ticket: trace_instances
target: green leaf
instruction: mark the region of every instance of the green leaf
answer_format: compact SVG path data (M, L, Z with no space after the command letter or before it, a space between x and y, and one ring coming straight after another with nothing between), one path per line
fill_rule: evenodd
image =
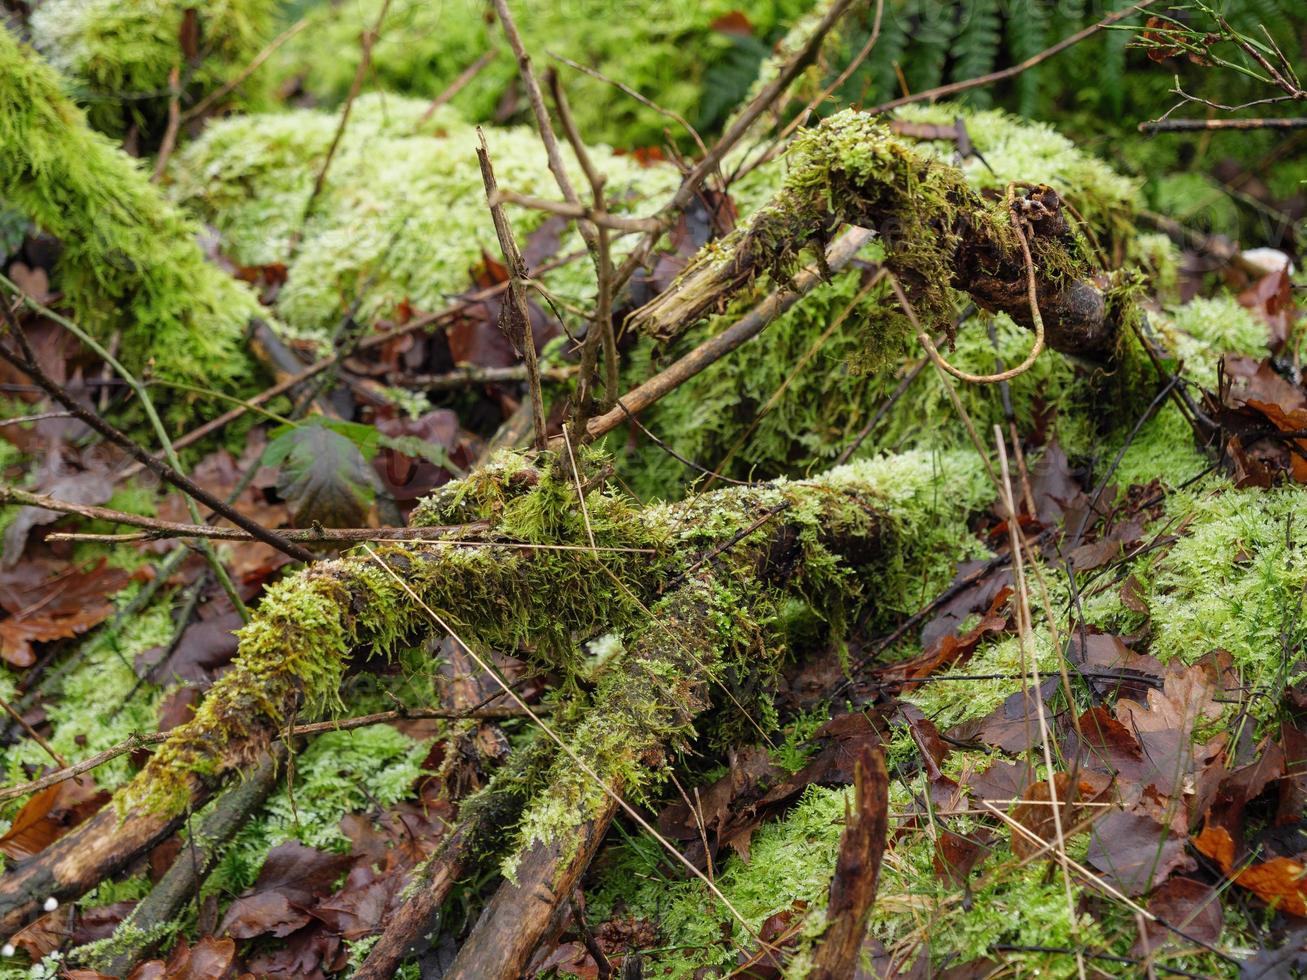
M287 501L296 524L302 527L317 524L327 527L358 527L364 524L375 493L376 481L368 461L376 451L378 433L368 426L315 418L300 425L275 430L263 456L263 464L279 468L277 491Z

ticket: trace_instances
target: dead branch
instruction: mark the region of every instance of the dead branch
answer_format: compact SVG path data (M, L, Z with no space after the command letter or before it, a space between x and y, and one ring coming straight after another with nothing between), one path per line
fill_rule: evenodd
M469 65L440 93L434 98L419 120L419 125L425 124L439 109L450 102L460 92L477 77L484 68L491 63L498 54L497 50L490 48L481 55L476 61Z
M509 301L501 306L499 326L525 362L532 412L534 443L540 450L546 446L547 440L539 366L526 295L529 275L502 204L490 203L490 209L497 236L509 275ZM478 126L479 145L477 153L488 201L494 202L497 186L484 134Z
M743 318L688 353L664 370L622 396L617 406L606 413L590 420L586 430L587 439L595 439L617 427L630 415L637 415L715 362L757 335L824 279L826 274L844 268L873 236L870 231L854 227L830 245L824 256L825 271L817 265L810 266L794 276L790 285L773 292Z
M1204 131L1213 130L1255 130L1260 129L1293 130L1307 128L1307 118L1239 118L1235 119L1165 119L1138 123L1138 130L1143 133Z
M113 976L127 976L138 961L148 955L154 944L149 939L156 927L173 919L198 890L227 843L247 822L251 813L260 807L276 787L279 771L286 758L284 746L277 746L248 776L219 797L212 811L208 814L164 875L132 910L117 932L119 936L128 937L125 947L117 951L105 968ZM70 957L75 963L78 957L75 951Z
M362 33L360 60L341 111L339 121L331 143L316 176L311 192L305 204L300 220L301 228L296 230L291 243L292 253L296 250L304 225L312 215L313 208L322 192L331 165L347 128L353 106L361 90L363 82L371 65L372 49L378 39L390 6L390 0L383 0L378 11L375 23Z

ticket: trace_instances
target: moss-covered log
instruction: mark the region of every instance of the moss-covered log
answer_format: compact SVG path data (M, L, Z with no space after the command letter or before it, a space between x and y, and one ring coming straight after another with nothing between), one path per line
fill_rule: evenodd
M777 196L757 210L743 228L722 242L708 245L672 287L640 310L634 318L645 331L662 340L673 339L707 313L721 310L739 291L765 273L782 282L792 274L806 249L823 247L844 223L875 230L884 248L884 264L903 281L929 330L944 328L953 315L949 289L965 291L984 309L1007 313L1020 324L1034 325L1027 290L1027 265L1005 201L988 201L970 186L959 170L913 150L873 117L848 110L831 117L797 138L790 154L790 170ZM1042 186L1017 199L1016 211L1029 225L1038 300L1050 347L1064 352L1100 358L1112 350L1116 334L1104 292L1090 280L1087 245L1073 229L1054 190Z
M841 624L920 569L936 539L917 524L955 525L985 496L977 465L959 456L944 459L957 491L934 503L929 492L940 462L914 456L859 463L804 483L779 482L706 494L675 505L640 508L610 489L592 488L580 507L572 482L511 454L443 489L417 512L414 521L442 525L480 520L490 523L476 545L393 546L376 552L322 563L272 588L242 636L235 666L211 690L192 721L180 727L115 801L124 823L110 833L107 816L77 830L0 885L0 922L19 922L43 897L76 895L165 832L171 817L230 775L253 764L292 711L303 717L320 712L335 698L350 655L359 649L381 653L431 627L428 608L454 627L464 641L486 649L524 649L565 676L564 690L580 692L598 683L593 702L606 707L569 723L566 711L554 715L577 754L637 794L653 776L644 755L689 728L693 690L708 679L733 691L721 724L739 729L767 698L768 682L786 650L789 626L810 635L813 623ZM642 666L663 678L658 691L631 689L617 667L607 674L577 647L577 640L611 635L610 643L640 651L639 637L667 626L649 611L669 587L712 581L707 601L715 634L692 639L704 666L686 677L675 663L650 660ZM566 759L548 775L551 789L529 806L519 828L522 846L567 832L604 794ZM81 856L75 874L68 874L60 860L73 851ZM40 881L42 894L18 885L17 877ZM673 693L673 718L659 699L668 687ZM577 692L570 701L578 713L590 701ZM137 841L130 853L114 842ZM88 846L87 833L107 838Z
M249 386L253 369L243 344L244 330L262 308L251 291L206 260L196 239L200 227L160 193L137 162L89 126L83 112L65 95L55 72L8 31L0 28L0 199L61 241L63 249L56 267L56 286L79 324L104 341L121 332L121 359L130 370L143 372L148 366L156 378L231 392ZM164 397L179 403L176 392Z

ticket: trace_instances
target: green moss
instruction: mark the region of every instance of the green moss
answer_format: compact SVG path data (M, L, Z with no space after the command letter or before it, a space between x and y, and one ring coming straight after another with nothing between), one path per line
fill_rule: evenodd
M243 332L260 307L252 292L207 262L195 240L200 228L161 196L135 161L88 127L84 116L61 91L55 73L7 31L0 31L0 197L63 242L55 284L80 325L104 341L121 332L120 357L129 369L167 380L236 392L249 385L252 370L244 350ZM169 394L175 417L187 414L186 398Z
M973 144L985 160L972 156L957 163L971 185L977 188L1001 193L1011 181L1049 184L1074 205L1109 249L1137 237L1132 218L1141 203L1138 181L1118 174L1107 163L1085 152L1047 123L1019 118L999 110L977 111L946 104L904 106L896 114L906 120L952 127L957 118L962 118ZM954 162L957 150L956 142L929 141L920 145L944 160Z
M153 647L167 643L173 631L169 604L163 601L125 622L118 632L102 630L81 646L77 663L45 704L46 716L53 732L47 738L54 749L69 759L79 759L116 745L135 733L155 730L159 693L153 685L147 685L129 701L128 696L139 684L133 666L136 656ZM23 739L6 748L1 756L6 784L20 783L30 778L24 767L43 767L49 764L49 756L33 740ZM121 756L95 769L95 780L99 786L112 789L128 781L132 768L129 756ZM123 602L136 590L132 586L118 597ZM14 696L11 690L3 691L7 699ZM6 670L5 680L13 676Z
M287 281L277 299L278 314L297 334L324 339L356 300L362 321L393 315L402 303L423 311L437 310L471 285L469 272L488 255L500 254L475 158L476 130L448 108L420 124L427 105L420 100L374 94L359 98L322 194L306 223L301 218L338 123L337 114L305 110L276 114L236 117L212 125L203 137L180 154L173 171L175 196L220 231L226 250L242 265L288 262ZM555 200L560 195L537 136L527 128L504 128L486 134L500 187ZM597 147L591 157L607 177L612 211L619 214L650 214L676 186L679 177L671 166L646 167ZM593 269L585 259L541 277L547 288L570 303L586 306L594 297ZM511 218L521 243L547 217L540 211L513 208ZM578 232L567 228L553 257L585 252ZM584 178L569 152L565 152L574 182L583 187ZM619 239L615 252L620 255L632 244L630 238ZM302 228L302 241L294 251L290 239Z
M35 8L29 22L34 45L73 83L93 125L104 132L121 133L131 123L150 129L160 127L167 111L170 72L177 66L185 72L185 92L195 98L217 87L234 70L243 68L270 37L278 0L213 0L198 6L175 0L48 0ZM179 41L186 10L196 13L201 53L194 63L187 63Z
M604 0L585 0L581 4L535 3L514 5L514 17L540 71L549 61L548 52L567 56L633 88L694 123L699 121L699 107L717 65L728 65L738 43L712 26L719 18L737 11L746 16L757 38L764 39L812 5L810 0L659 0L652 4L613 4ZM437 5L419 0L394 0L373 53L372 73L378 87L430 100L491 47L499 53L453 101L470 119L492 119L505 90L516 80L517 71L501 30L480 0L448 0ZM277 56L277 73L299 78L306 90L318 99L339 101L345 97L358 63L360 33L375 24L381 0L356 0L344 5L323 5L310 16L315 21ZM632 147L661 144L669 127L675 140L686 140L686 134L667 117L634 101L611 85L561 66L581 134L589 141Z

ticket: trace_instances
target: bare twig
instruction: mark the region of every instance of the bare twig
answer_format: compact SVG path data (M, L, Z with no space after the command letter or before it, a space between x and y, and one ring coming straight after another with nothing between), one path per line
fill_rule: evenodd
M1268 129L1286 130L1307 129L1307 118L1239 118L1237 119L1164 119L1137 124L1139 131L1145 133L1217 130L1245 130Z
M795 275L791 285L774 291L747 315L725 330L701 344L664 370L625 394L613 409L590 420L587 427L587 438L595 439L620 425L628 416L640 413L715 362L758 334L824 279L825 274L843 269L874 234L862 228L851 228L832 243L825 256L825 272L816 265L810 266Z
M170 96L168 106L168 117L165 131L160 144L152 177L153 182L159 182L165 173L168 162L175 148L181 122L180 102L181 94L180 66L176 65L170 70L169 79Z
M464 70L440 93L434 98L419 120L419 125L426 123L441 107L447 104L480 74L482 70L494 60L498 53L494 48L490 48Z
M603 349L605 368L605 399L610 403L617 396L618 373L618 358L612 318L612 281L614 273L608 227L595 221L595 237L592 252L597 275L597 287L595 313L583 344L577 394L573 411L572 425L583 434L593 401L592 384L599 348ZM550 87L565 134L590 184L594 211L602 214L606 211L605 176L597 170L576 124L564 89L556 72L547 73Z
M505 202L564 217L582 219L600 227L623 232L649 232L661 228L661 223L655 218L630 217L610 214L600 204L592 207L579 203L553 201L501 188L496 193L495 203Z
M566 201L573 204L579 204L580 200L568 176L557 137L554 132L539 84L531 66L531 61L506 0L493 0L495 10L502 28L516 59L520 77L526 90L542 143L545 148L549 167ZM580 229L589 246L593 231L583 224Z
M535 448L545 449L547 442L539 366L526 295L528 272L502 205L491 203L490 209L497 236L509 275L509 302L502 304L499 325L525 362L532 409ZM494 199L497 186L483 130L478 127L479 146L477 153L488 202Z
M1140 0L1132 6L1114 13L1091 25L1071 35L1015 65L970 79L955 82L903 96L878 105L868 111L878 114L912 103L949 98L960 93L1002 81L1020 74L1082 41L1096 33L1150 6L1156 0Z
M307 18L301 18L267 44L237 75L182 114L181 121L185 123L201 117L215 105L241 85L283 45L307 26L309 22Z
M324 187L328 172L345 133L354 103L358 96L371 63L372 50L379 36L390 6L390 0L383 0L379 9L376 20L370 29L365 29L361 37L361 57L342 109L338 125L329 148L316 177L311 193L305 204L301 218L300 226L293 235L291 252L296 250L304 225L310 217L314 206Z

